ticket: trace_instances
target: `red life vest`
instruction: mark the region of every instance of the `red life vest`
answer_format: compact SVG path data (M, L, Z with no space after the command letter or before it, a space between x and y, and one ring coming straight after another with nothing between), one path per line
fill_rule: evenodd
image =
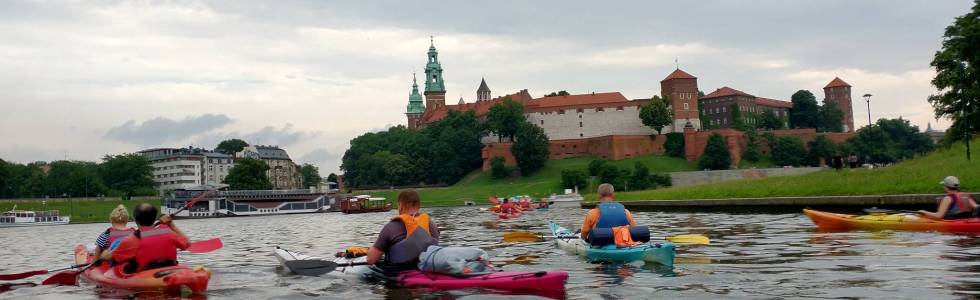
M957 192L951 192L946 195L950 198L951 202L944 219L953 219L971 216L976 207L972 207L971 198L968 194ZM941 203L942 199L941 197L938 202Z
M177 261L177 249L173 239L173 231L166 225L160 225L154 228L152 227L141 227L138 236L139 238L138 251L135 258L140 270L152 263L157 263L163 261L172 261L175 265Z
M508 202L501 205L500 206L500 212L504 213L508 213L508 214L513 212L515 206L513 202Z
M111 247L115 241L126 237L131 235L135 230L131 228L122 229L110 228L106 231L109 235L108 246Z

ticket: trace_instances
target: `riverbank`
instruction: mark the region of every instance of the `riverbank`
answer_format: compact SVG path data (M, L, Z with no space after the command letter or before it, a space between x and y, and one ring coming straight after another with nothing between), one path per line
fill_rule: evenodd
M136 199L127 201L121 200L100 200L93 198L84 200L74 199L70 201L67 199L28 199L6 200L0 201L0 210L5 211L11 210L15 204L17 209L22 210L32 210L36 211L49 210L57 210L63 215L71 215L71 224L96 223L104 223L108 222L108 214L117 206L121 204L127 207L130 212L136 204L143 202L148 202L158 206L162 203L159 197L148 197L146 198Z
M632 192L617 193L617 199L624 202L637 201L691 200L708 199L745 199L791 197L828 198L834 196L867 196L925 194L933 194L942 193L942 187L937 183L947 176L952 175L960 178L962 191L980 191L980 158L976 157L971 161L965 159L965 146L959 143L948 149L940 149L930 154L886 167L874 169L851 169L836 171L831 169L798 176L777 177L754 179L735 180L711 184ZM596 195L587 195L587 200L595 201ZM978 138L974 143L980 142Z

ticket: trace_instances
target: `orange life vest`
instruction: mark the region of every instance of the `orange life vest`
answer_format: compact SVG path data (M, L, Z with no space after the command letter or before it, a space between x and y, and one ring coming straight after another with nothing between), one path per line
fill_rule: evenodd
M135 231L133 228L119 229L114 228L110 228L106 231L109 235L108 244L110 248L115 241L116 241L131 235Z
M428 214L420 214L416 216L402 214L397 217L393 218L392 221L400 221L404 224L406 231L406 238L394 244L386 253L386 262L392 264L402 264L413 263L417 261L419 256L423 252L431 245L436 245L437 241L431 234L429 226L430 223Z

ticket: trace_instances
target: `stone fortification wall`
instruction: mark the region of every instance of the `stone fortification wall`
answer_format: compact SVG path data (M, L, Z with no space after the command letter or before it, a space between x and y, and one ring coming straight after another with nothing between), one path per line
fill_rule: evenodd
M816 167L808 167L804 168L778 168L756 169L728 170L676 172L670 173L673 186L677 187L704 184L732 180L761 178L787 176L801 175L818 171L824 169Z

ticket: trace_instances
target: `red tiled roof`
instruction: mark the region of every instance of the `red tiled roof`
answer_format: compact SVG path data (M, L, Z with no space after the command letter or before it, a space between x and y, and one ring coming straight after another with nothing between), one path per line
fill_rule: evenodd
M661 82L673 79L696 79L696 77L690 74L683 71L678 68L670 74L664 79Z
M537 98L525 103L525 108L544 108L568 106L586 105L612 103L626 102L628 101L620 92L608 92L606 93L596 93L575 95L563 96L557 96Z
M840 87L844 86L848 87L852 86L850 85L838 77L835 77L831 82L827 84L824 88Z
M726 86L721 88L720 88L713 92L701 98L702 99L714 98L727 96L738 95L750 97L754 97L754 96L738 90Z
M467 111L472 110L476 112L477 116L481 116L487 113L493 105L503 100L503 98L509 96L513 100L519 103L525 104L533 98L528 91L525 89L516 93L508 95L497 97L490 100L454 105L448 105L434 109L427 109L420 118L422 124L429 124L441 120L447 116L449 110L462 111Z
M773 107L788 108L792 108L792 102L766 98L758 97L754 100L756 104L762 106Z

